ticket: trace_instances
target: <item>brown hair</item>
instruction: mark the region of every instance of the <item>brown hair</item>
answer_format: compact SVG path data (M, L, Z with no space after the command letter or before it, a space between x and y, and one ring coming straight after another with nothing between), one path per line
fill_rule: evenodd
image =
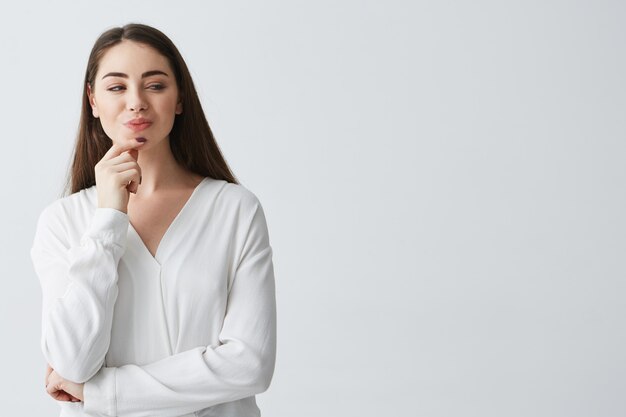
M125 40L130 40L150 46L163 55L168 61L173 70L181 98L183 110L182 114L176 115L169 137L171 150L176 161L193 173L239 184L225 160L216 142L204 113L189 71L179 51L167 36L155 28L142 24L131 23L124 26L110 29L101 34L94 44L89 57L83 85L82 106L73 159L65 187L65 193L74 193L96 184L94 168L111 146L112 142L103 129L99 120L93 116L87 92L87 85L95 86L95 77L98 70L100 59L109 48Z

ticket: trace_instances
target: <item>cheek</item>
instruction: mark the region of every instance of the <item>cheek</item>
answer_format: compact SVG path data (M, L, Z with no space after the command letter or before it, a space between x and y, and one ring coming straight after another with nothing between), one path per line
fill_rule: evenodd
M163 104L163 109L169 112L174 112L176 107L176 102L173 100L168 100L167 102Z
M176 109L176 102L163 102L158 104L158 106L154 110L159 114L159 118L161 122L168 125L172 122L176 115L175 113Z
M178 99L178 95L177 92L170 92L167 97L163 97L163 99L159 101L159 106L162 112L167 114L175 112Z
M106 135L114 142L118 141L127 133L123 131L122 121L120 117L123 113L123 108L117 100L105 100L98 103L99 121Z
M116 114L109 109L100 109L100 115L99 119L106 133L116 128L117 120Z
M114 119L119 115L120 111L120 104L118 101L111 99L107 99L105 100L100 100L97 104L99 114L100 118L104 121L110 121Z

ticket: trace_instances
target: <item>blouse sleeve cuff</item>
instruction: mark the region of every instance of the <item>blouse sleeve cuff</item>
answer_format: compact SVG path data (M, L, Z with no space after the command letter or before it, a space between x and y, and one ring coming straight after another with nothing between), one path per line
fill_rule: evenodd
M84 411L104 414L110 416L117 416L116 397L116 367L103 367L89 380L84 383L83 390L83 395Z
M126 243L129 222L129 218L127 214L116 209L110 208L102 208L98 207L95 211L90 224L86 231L85 236L101 240L105 244L113 244L124 247Z

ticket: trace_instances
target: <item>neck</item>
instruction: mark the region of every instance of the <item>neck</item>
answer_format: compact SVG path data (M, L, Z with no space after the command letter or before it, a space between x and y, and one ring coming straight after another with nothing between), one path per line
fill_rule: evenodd
M159 142L157 146L147 149L139 151L137 161L141 169L142 182L139 186L135 197L148 197L157 192L172 190L172 189L189 186L197 181L198 176L189 172L176 161L171 151L170 147L169 138Z

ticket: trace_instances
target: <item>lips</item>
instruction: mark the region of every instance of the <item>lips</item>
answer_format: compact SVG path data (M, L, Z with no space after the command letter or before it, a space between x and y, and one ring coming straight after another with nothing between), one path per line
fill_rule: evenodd
M125 123L124 124L126 127L135 132L141 131L149 127L152 123L150 120L143 118L135 118L137 119L132 119Z

